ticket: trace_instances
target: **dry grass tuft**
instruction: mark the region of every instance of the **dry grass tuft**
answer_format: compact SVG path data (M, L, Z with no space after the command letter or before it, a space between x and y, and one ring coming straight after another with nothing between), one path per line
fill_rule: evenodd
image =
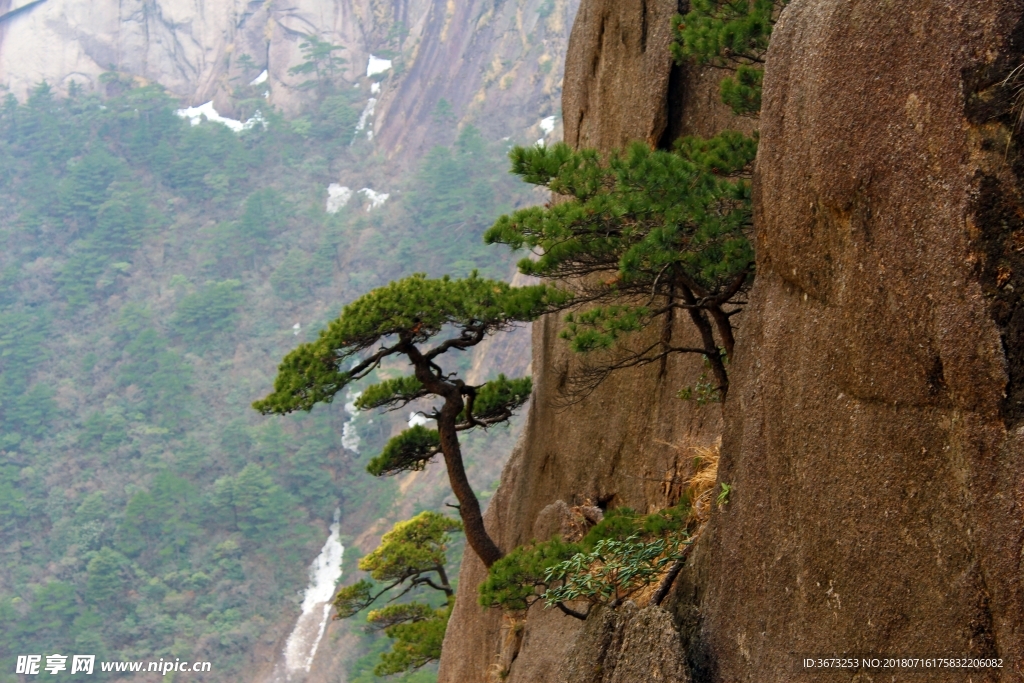
M521 650L526 622L525 613L504 613L501 630L502 636L501 648L488 672L488 679L490 683L500 683L508 678L513 663Z
M692 502L691 521L698 525L695 536L709 519L714 497L714 490L717 482L718 466L720 455L720 442L710 447L697 447L693 449L695 453L695 473L688 482L687 491Z
M571 507L568 520L564 520L563 539L568 542L578 542L584 538L591 528L603 520L603 511L588 498L584 500L582 504Z

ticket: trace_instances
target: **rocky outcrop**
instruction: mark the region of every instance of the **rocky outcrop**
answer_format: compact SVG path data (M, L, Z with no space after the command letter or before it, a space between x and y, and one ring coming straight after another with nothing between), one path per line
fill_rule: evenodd
M259 0L133 0L117 3L83 3L72 0L50 0L28 8L29 0L2 0L0 13L26 7L24 11L0 23L0 82L21 99L41 80L65 90L72 80L86 88L97 87L99 74L114 70L160 84L193 105L216 99L221 110L230 109L230 94L236 87L246 85L267 70L266 88L271 103L290 111L298 108L304 96L294 89L301 77L289 75L287 70L302 61L299 42L308 33L345 47L340 54L347 59L349 81L365 71L370 51L387 48L385 36L388 26L426 12L431 0L412 0L387 4L370 0L301 0L289 3Z
M433 115L441 98L447 100L457 120L473 122L493 137L532 135L545 137L539 121L557 113L564 51L578 0L474 0L456 3L443 0L241 0L128 0L118 3L85 3L72 0L0 0L0 84L21 100L42 80L64 92L74 82L87 89L99 87L99 75L111 70L162 86L192 106L213 100L220 114L234 114L236 92L240 87L246 97L261 96L288 115L298 114L314 93L297 87L309 77L288 72L305 59L299 44L310 34L342 47L344 81L366 87L370 55L392 59L392 69L374 79L384 78L371 124L380 148L390 156L415 157L432 144L451 142L431 140Z
M775 29L767 64L756 185L757 279L745 317L745 336L735 364L719 476L733 487L727 507L713 519L702 621L693 651L697 681L793 681L799 655L832 653L1003 657L1004 669L970 673L972 680L1018 680L1024 633L1021 574L1024 441L1018 404L1021 300L1022 178L1021 139L1004 77L1024 59L1023 5L1017 0L911 0L900 5L842 0L796 0ZM923 675L930 681L968 681L964 671L934 670ZM815 681L850 680L851 672L818 672Z
M721 410L717 404L700 407L675 397L680 388L695 383L703 369L699 359L679 356L666 363L612 375L592 395L566 406L562 390L575 362L559 335L561 318L552 316L533 324L533 373L535 389L524 434L503 473L500 487L486 513L489 530L503 550L561 531L559 511L574 505L626 506L645 511L663 508L672 502L692 461L691 447L711 444L721 435ZM636 138L666 147L682 132L710 133L738 123L716 100L707 96L714 75L674 66L670 55L670 19L677 10L676 1L584 0L570 36L563 96L564 137L571 145L608 152ZM556 680L583 622L535 604L524 621L511 627L497 610L483 611L476 603L476 588L487 575L479 559L467 552L461 570L457 603L445 638L439 680L443 683L480 683L491 680L530 683ZM682 339L692 334L689 325L680 323L672 331Z
M556 674L548 679L562 683L634 683L640 681L656 681L660 683L690 683L686 660L676 627L670 614L656 605L640 609L632 602L628 602L618 610L596 609L578 635Z
M446 99L458 119L471 121L493 137L518 136L528 128L538 139L546 137L539 125L543 118L558 115L562 81L562 66L571 23L581 0L473 0L456 2L436 0L418 22L418 32L404 40L404 72L390 88L386 88L381 104L378 143L390 156L418 150L431 144L428 126L441 99Z

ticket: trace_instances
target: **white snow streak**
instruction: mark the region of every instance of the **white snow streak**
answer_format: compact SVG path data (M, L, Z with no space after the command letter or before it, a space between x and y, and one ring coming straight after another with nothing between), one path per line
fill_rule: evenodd
M360 132L367 129L370 120L374 113L378 99L371 97L367 102L356 126L352 145L358 137ZM372 140L373 134L372 126L370 126L366 136Z
M245 122L221 116L215 109L212 101L199 106L176 110L178 116L189 119L193 126L198 125L204 117L209 121L223 124L236 133L250 129L259 124L263 124L264 120L260 112L256 112L253 117Z
M346 186L343 186L337 183L333 183L328 186L328 197L326 205L326 212L330 214L335 214L348 204L353 194L352 190Z
M255 79L250 82L249 86L256 86L262 84L268 80L268 72L265 68Z
M393 61L376 57L371 54L369 57L366 75L368 78L378 74L386 72L392 68L392 62Z
M349 451L358 454L361 445L361 441L352 423L347 421L343 426L343 431L341 441L342 447Z
M383 205L389 198L391 194L387 193L377 192L369 188L364 188L358 191L368 200L369 204L367 207L368 212Z
M360 439L354 425L348 420L344 425L341 441L343 448L357 454L359 453ZM349 390L346 395L347 402L344 405L344 411L353 417L359 412L355 405L362 392L353 392ZM358 358L354 361L358 365Z

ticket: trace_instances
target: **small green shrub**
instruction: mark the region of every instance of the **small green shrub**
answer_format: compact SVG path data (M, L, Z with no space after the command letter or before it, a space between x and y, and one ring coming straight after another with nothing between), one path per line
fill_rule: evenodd
M562 603L579 600L584 600L593 604L617 605L627 597L644 588L655 580L669 563L676 560L683 544L679 541L671 542L664 538L651 542L643 542L639 535L635 534L623 540L603 539L596 544L593 551L587 553L581 552L547 569L544 579L547 585L552 586L541 596L549 607Z
M551 607L567 601L584 599L594 604L620 600L652 582L669 562L673 561L688 538L687 527L690 511L688 499L680 504L649 515L642 515L629 508L616 508L608 511L604 519L594 526L578 544L557 539L518 547L493 565L486 581L479 587L479 604L488 607L498 607L511 611L523 611L542 598Z

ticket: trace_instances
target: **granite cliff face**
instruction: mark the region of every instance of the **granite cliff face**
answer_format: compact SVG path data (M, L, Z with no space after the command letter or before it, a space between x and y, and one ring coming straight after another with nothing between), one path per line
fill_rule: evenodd
M801 0L788 7L773 36L766 72L756 184L757 274L727 413L720 477L734 486L728 507L714 520L699 646L694 650L702 681L791 681L797 653L952 654L1021 660L1024 619L1021 586L1021 491L1024 438L1019 428L1020 284L1021 140L1011 113L1012 88L1000 84L1024 56L1020 2L914 0L895 12L879 3ZM1021 674L1010 667L975 675L973 680L1017 680ZM929 681L966 680L964 672L934 672ZM849 674L829 673L814 680L849 680Z
M212 100L220 114L233 114L235 88L254 82L264 83L267 101L287 114L297 114L312 94L297 87L307 76L289 74L289 69L304 61L300 44L309 33L344 48L338 54L347 60L342 78L353 85L365 82L371 55L392 60L384 77L371 125L386 155L420 154L429 144L431 117L440 99L447 99L454 115L500 137L536 128L540 119L557 114L563 52L578 0L475 0L457 3L440 0L302 0L286 3L275 0L133 0L117 3L84 3L73 0L0 0L0 84L21 99L42 80L64 91L74 82L85 88L98 87L100 74L113 70L161 85L193 106Z
M589 503L604 507L627 506L646 511L663 508L673 501L693 459L690 448L715 443L723 428L720 405L698 407L675 397L680 388L694 383L703 369L699 358L675 357L665 364L610 376L591 396L567 408L560 407L561 389L574 361L559 335L561 317L553 316L533 324L533 373L535 388L525 431L503 474L502 483L486 513L490 530L501 548L507 550L533 539L545 540L559 531L569 506ZM566 142L607 152L637 138L667 148L678 135L693 133L710 135L723 128L743 126L717 101L714 74L674 66L669 52L671 17L679 10L676 1L637 2L589 0L582 3L568 44L563 101ZM476 603L476 588L486 575L477 557L465 555L456 607L445 639L439 681L446 683L473 683L499 679L519 683L560 680L571 668L569 661L595 660L608 674L620 660L619 649L602 649L601 636L616 625L586 630L594 640L574 644L582 622L536 605L523 624L512 624L496 610L484 612ZM623 664L619 680L629 680L648 665L677 656L647 646L653 660ZM689 324L677 324L673 333L683 338L692 333ZM637 623L661 624L657 615L644 614ZM622 619L625 631L634 619ZM666 642L652 637L650 644Z
M674 396L701 373L699 361L688 357L614 376L583 401L562 410L558 393L573 365L551 317L533 328L535 394L525 432L488 510L488 525L502 549L560 532L569 506L582 504L657 509L671 503L690 463L688 448L723 440L720 479L733 487L728 504L716 512L666 606L597 613L585 624L536 607L520 625L477 607L474 593L485 572L474 556L466 555L439 676L447 683L558 681L616 683L657 675L669 681L792 681L798 655L825 652L1002 657L1012 666L973 680L1017 680L1024 649L1024 596L1021 585L1024 382L1024 218L1022 142L1011 100L1024 79L1003 81L1024 59L1022 0L911 0L897 6L862 0L794 0L778 24L768 60L755 186L757 281L740 323L729 403L699 408ZM298 43L307 32L346 46L350 83L364 80L370 54L392 54L395 68L383 83L373 129L380 148L400 161L430 145L428 121L441 98L492 134L501 126L527 127L557 110L560 47L574 15L562 97L566 140L606 152L636 138L664 148L680 135L751 126L729 115L717 98L717 74L671 64L669 20L681 8L677 0L596 0L554 1L298 0L293 3L132 0L109 6L61 0L0 0L0 81L19 97L42 79L66 89L73 80L90 87L110 68L156 82L194 104L211 100L230 114L233 83L248 83L267 70L268 100L288 112L299 111L304 99L287 70L302 60ZM341 664L321 658L310 680L332 680ZM928 680L964 680L963 672L929 672ZM850 672L828 672L814 680L851 680ZM487 114L502 109L517 123L499 123Z
M1021 137L1011 100L1024 81L1003 81L1024 59L1023 7L1018 0L915 0L896 9L883 3L830 0L794 0L777 26L767 65L755 188L757 281L743 316L724 421L715 408L695 409L674 399L674 389L692 381L696 367L687 359L615 378L582 403L558 413L549 407L571 364L556 337L557 320L534 325L535 395L527 428L488 514L502 548L558 532L567 506L586 501L648 509L666 503L661 482L682 470L664 441L686 447L724 437L719 478L733 487L728 503L716 513L668 601L673 633L661 640L662 612L652 609L616 616L598 612L585 624L537 607L517 626L476 608L473 589L485 574L475 558L467 557L441 667L441 681L619 681L618 667L641 680L750 681L793 681L799 654L841 653L999 657L1019 663L1024 645L1022 551L1021 289L1024 285ZM676 3L583 3L570 40L563 105L568 142L608 150L632 138L663 146L679 134L735 127L716 102L712 75L670 66L663 32ZM879 680L871 671L814 673L814 681ZM649 624L643 646L621 665L635 623ZM971 680L1018 680L1013 665ZM963 672L933 671L928 680L967 680Z

